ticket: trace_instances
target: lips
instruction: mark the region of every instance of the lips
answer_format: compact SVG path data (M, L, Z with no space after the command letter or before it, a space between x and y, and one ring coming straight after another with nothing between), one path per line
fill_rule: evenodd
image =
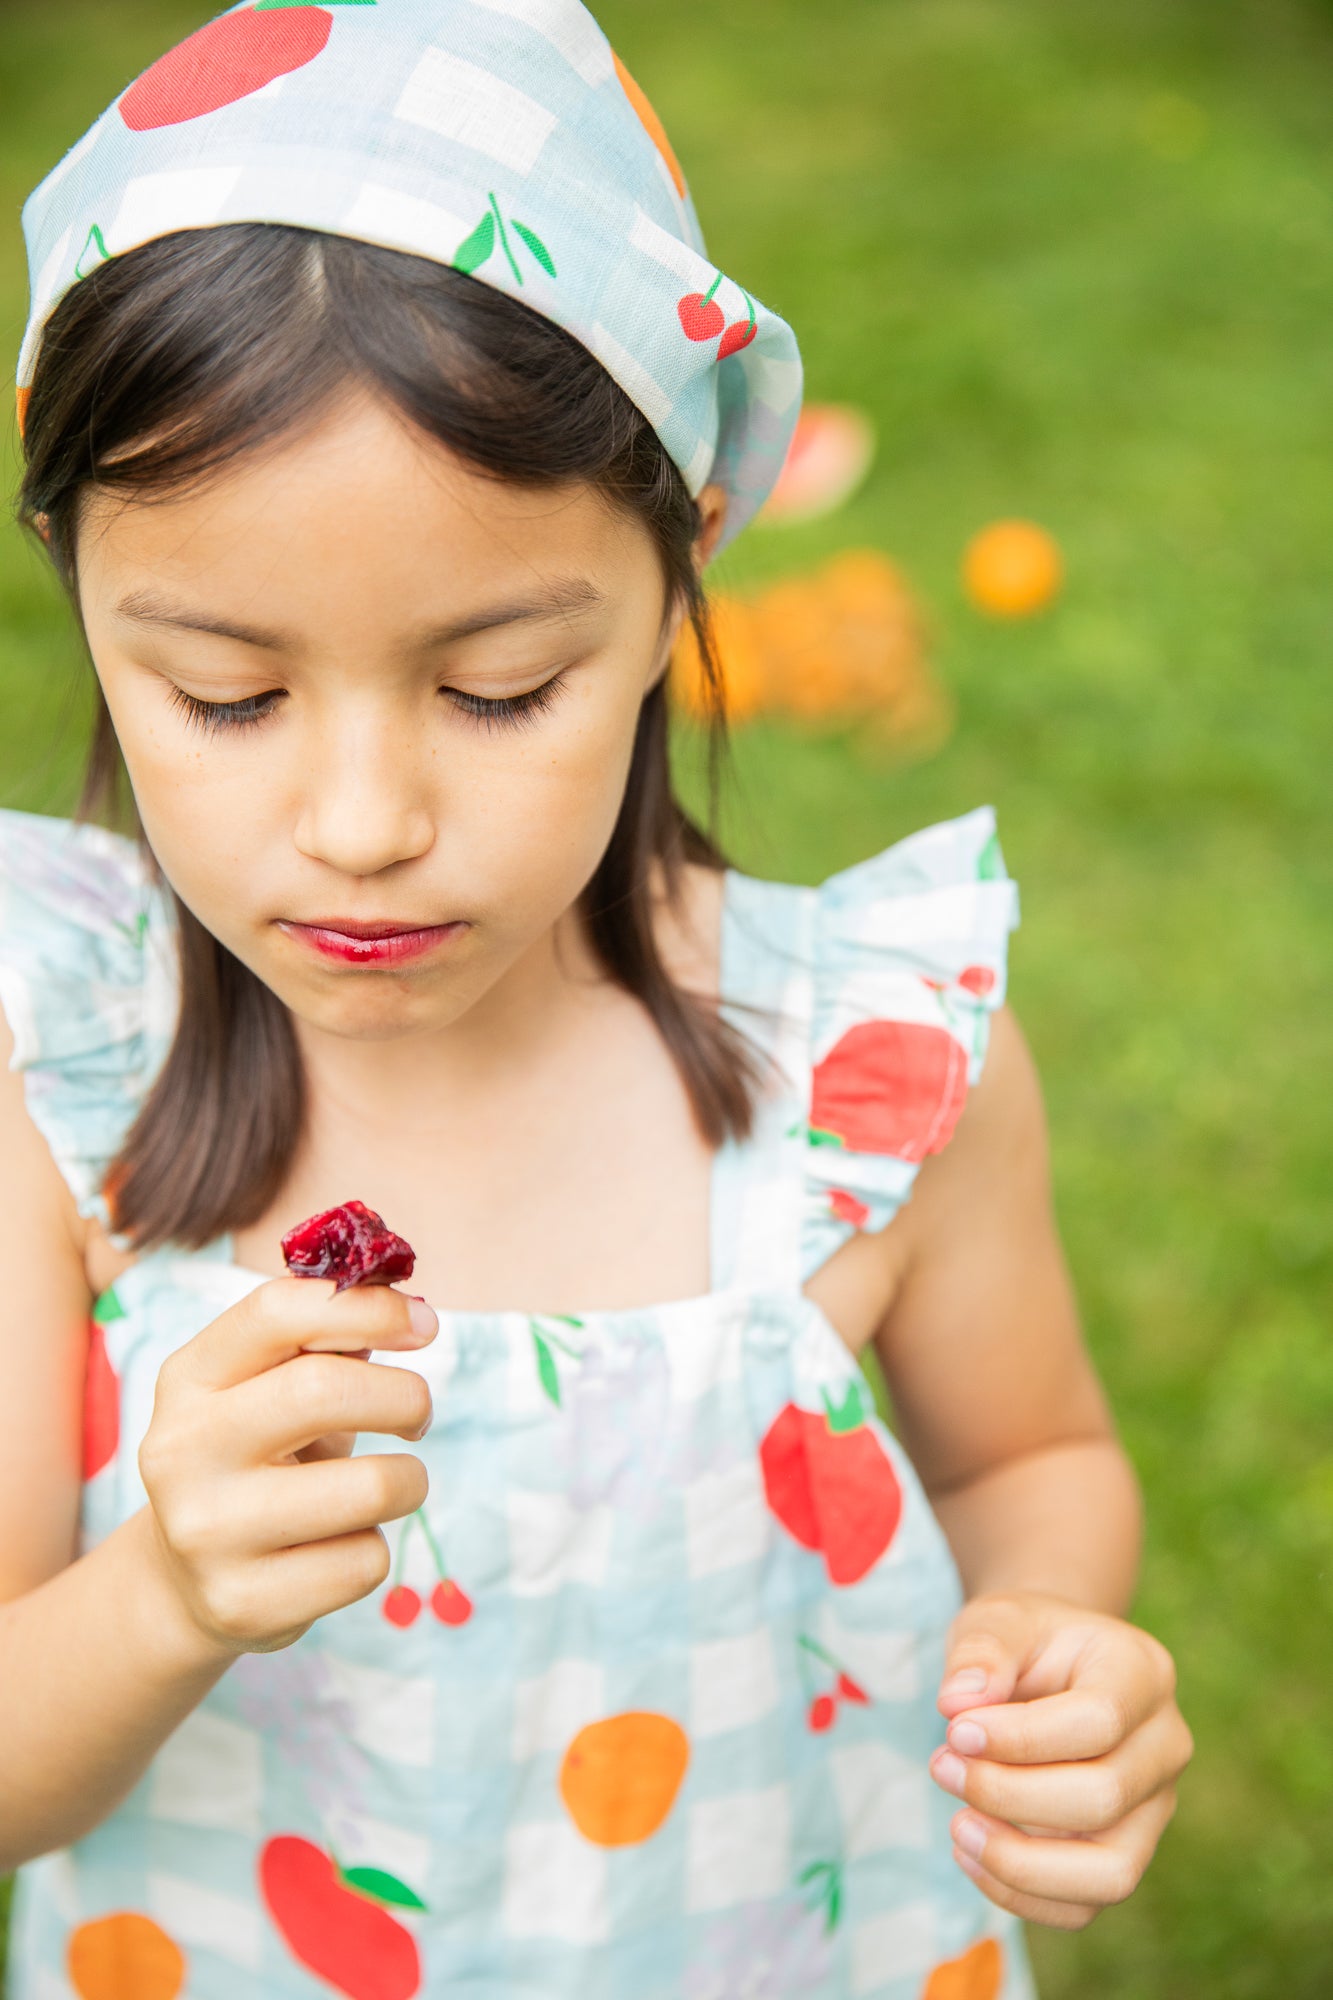
M387 920L359 920L337 917L306 921L280 920L279 927L291 938L325 957L347 963L368 966L396 965L423 955L468 928L463 921L434 926Z

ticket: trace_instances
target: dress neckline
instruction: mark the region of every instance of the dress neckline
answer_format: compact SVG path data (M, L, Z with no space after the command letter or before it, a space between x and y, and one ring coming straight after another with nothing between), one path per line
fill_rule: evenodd
M513 1324L567 1318L595 1324L662 1315L683 1318L736 1301L795 1294L814 1311L845 1352L851 1352L826 1316L803 1291L793 1257L784 1273L764 1284L733 1275L720 1284L718 1276L736 1263L735 1257L724 1257L724 1236L732 1213L725 1198L746 1181L763 1179L761 1167L767 1165L769 1186L776 1192L782 1181L800 1173L800 1153L772 1159L777 1134L790 1122L791 1106L784 1097L782 1105L759 1106L753 1138L739 1145L731 1136L713 1151L709 1174L709 1291L670 1299L646 1301L632 1306L576 1308L567 1313L510 1307L491 1308L443 1307L429 1300L443 1327L466 1321ZM721 1013L742 1026L732 1009L756 997L752 981L741 977L738 884L773 893L796 886L765 881L726 865L722 885L717 983ZM257 1282L268 1282L273 1275L240 1263L234 1256L232 1232L225 1232L201 1253L182 1253L164 1245L151 1259L201 1255L209 1263Z

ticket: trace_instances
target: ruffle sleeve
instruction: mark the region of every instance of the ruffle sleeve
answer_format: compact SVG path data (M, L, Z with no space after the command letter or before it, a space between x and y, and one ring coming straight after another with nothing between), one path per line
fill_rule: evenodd
M1008 935L1019 921L1017 887L1005 870L991 807L928 828L827 880L818 891L813 942L812 1065L808 1112L801 1274L807 1279L854 1231L882 1229L906 1198L924 1157L945 1147L984 1064L991 1015L1005 997Z
M16 1044L10 1067L23 1073L25 1100L83 1214L110 1225L102 1185L106 1171L136 1114L170 1044L178 1003L174 923L167 892L153 880L135 842L101 828L14 810L0 810L0 1001Z

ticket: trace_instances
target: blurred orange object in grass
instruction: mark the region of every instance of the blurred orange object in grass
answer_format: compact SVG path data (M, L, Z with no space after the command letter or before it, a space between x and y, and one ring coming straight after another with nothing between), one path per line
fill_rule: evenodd
M814 519L837 510L863 480L874 457L875 435L869 419L855 406L838 404L810 404L802 410L779 478L758 519L764 522L788 523Z
M928 667L922 617L913 595L895 566L877 550L853 549L840 554L809 575L782 580L749 599L721 595L712 602L715 643L727 696L726 715L732 722L762 712L789 716L809 728L838 728L861 722L878 740L939 739L951 720L950 706ZM673 694L695 719L707 719L705 688L697 645L688 629L677 651L671 686Z
M1058 545L1049 533L1034 523L1017 518L998 521L979 532L968 544L963 560L963 580L969 596L978 608L996 617L1023 617L1047 606L1058 593L1063 579L1063 562Z

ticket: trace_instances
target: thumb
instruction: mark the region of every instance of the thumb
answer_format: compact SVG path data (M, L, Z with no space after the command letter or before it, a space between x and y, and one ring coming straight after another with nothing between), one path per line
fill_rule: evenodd
M1014 1600L982 1597L968 1602L954 1620L949 1636L944 1672L937 1700L938 1710L949 1719L966 1709L1010 1701L1038 1636L1032 1613Z

